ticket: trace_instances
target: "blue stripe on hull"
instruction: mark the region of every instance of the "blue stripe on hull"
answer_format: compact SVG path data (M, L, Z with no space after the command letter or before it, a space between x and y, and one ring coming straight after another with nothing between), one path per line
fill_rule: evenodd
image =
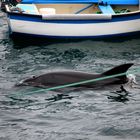
M10 13L9 16L10 19L19 20L27 21L36 22L51 23L66 24L87 24L92 23L90 24L95 23L107 23L112 22L125 21L137 19L140 19L140 13L129 14L123 15L113 15L111 20L94 20L96 19L90 20L78 20L80 19L74 20L58 20L60 19L56 20L42 20L42 16L36 15L32 15L20 14L16 14Z

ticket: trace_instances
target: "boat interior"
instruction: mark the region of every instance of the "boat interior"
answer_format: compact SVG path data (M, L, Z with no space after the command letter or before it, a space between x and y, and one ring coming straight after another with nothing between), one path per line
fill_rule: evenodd
M139 5L108 5L90 4L18 4L17 7L21 9L24 13L29 14L36 14L40 15L47 14L112 14L110 15L126 13L132 12L139 11Z

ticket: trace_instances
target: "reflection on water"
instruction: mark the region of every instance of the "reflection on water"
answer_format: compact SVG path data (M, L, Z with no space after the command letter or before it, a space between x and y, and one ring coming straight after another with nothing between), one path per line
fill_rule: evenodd
M66 94L57 94L56 96L46 99L46 100L54 102L57 101L64 99L72 99L73 97L74 96L70 96Z
M108 99L112 99L110 100L120 102L126 103L124 102L129 101L129 97L131 97L130 93L131 95L131 93L125 89L123 85L121 85L120 88L121 89L110 93L116 94L114 95L116 96L110 95L108 97Z

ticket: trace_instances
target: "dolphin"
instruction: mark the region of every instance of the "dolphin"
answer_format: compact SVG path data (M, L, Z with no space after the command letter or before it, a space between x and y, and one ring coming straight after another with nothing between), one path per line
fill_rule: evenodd
M62 71L48 72L48 73L37 76L34 76L30 78L23 80L16 85L21 86L30 86L46 88L47 87L53 87L58 86L65 85L73 83L75 83L83 81L88 80L105 77L105 76L109 76L118 74L127 72L127 70L134 64L132 63L126 63L128 64L123 64L115 67L100 74L94 74L85 72L75 71ZM119 85L127 83L129 79L128 79L127 75L123 74L125 75L115 77L113 78L106 79L94 82L86 83L78 85L77 87L82 87L93 88L106 86L111 85Z

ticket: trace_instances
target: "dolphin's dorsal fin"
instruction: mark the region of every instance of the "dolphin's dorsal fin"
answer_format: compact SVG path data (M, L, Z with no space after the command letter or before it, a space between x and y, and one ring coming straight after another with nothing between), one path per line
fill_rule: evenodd
M127 70L134 64L132 63L126 63L128 64L123 64L115 67L103 73L103 75L108 76L118 74L127 72ZM117 77L118 78L124 80L126 80L126 75L121 76Z

